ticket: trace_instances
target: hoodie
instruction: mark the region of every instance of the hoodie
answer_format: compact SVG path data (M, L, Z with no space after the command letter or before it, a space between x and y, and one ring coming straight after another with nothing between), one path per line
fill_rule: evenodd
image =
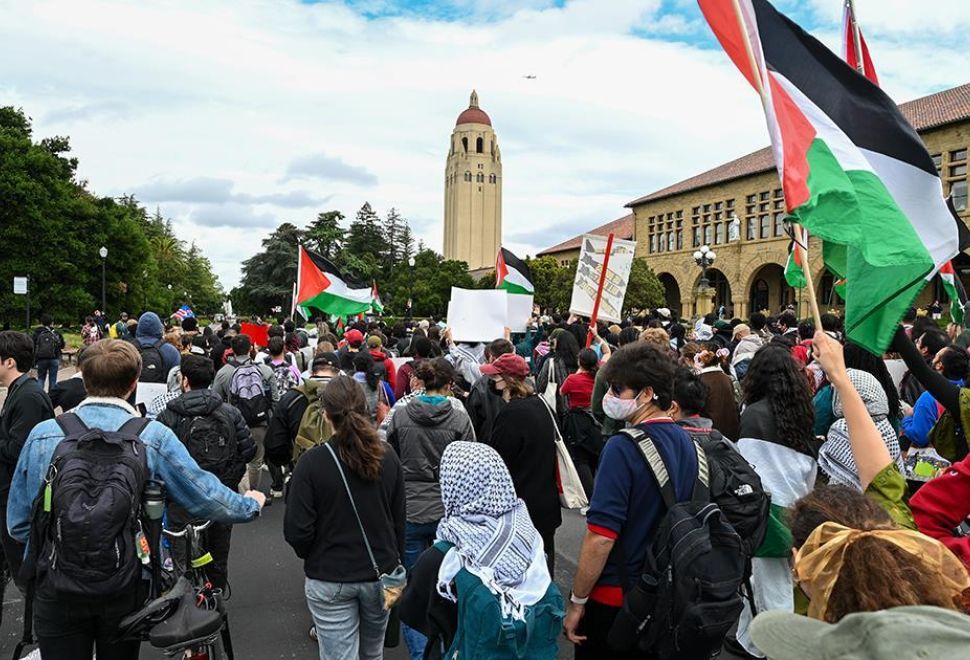
M734 350L732 361L732 366L736 366L741 361L747 359L752 359L757 350L761 348L764 343L761 337L752 333L741 338L738 342Z
M418 524L438 522L444 515L439 482L439 468L443 452L450 443L456 441L475 441L475 434L468 414L461 408L456 408L446 397L422 395L410 400L405 408L394 415L387 433L387 440L400 457L404 471L407 517L408 522Z
M224 474L215 474L225 485L235 489L245 470L245 465L255 457L256 446L246 423L238 409L223 402L220 396L209 389L189 390L168 403L166 408L156 419L170 428L179 436L179 425L183 419L218 415L234 427L237 445L238 461Z
M394 388L396 384L396 375L394 363L388 355L379 348L373 348L368 351L370 355L374 360L376 364L384 364L385 375L381 378L389 383Z
M139 317L135 338L136 347L145 347L157 344L162 340L164 327L158 315L153 312L145 312ZM159 349L161 353L166 375L174 367L180 364L181 356L179 351L169 343L163 342Z

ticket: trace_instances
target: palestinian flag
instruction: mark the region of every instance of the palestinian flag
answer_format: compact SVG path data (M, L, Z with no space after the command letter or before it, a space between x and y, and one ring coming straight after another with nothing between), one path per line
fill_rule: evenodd
M802 250L796 249L796 241L791 239L788 249L788 256L784 272L785 279L789 286L796 288L804 288L807 283L803 267L802 258L803 254ZM807 243L804 250L807 254ZM806 244L807 242L807 232L806 234Z
M949 212L940 195L941 186L935 167L920 138L887 95L764 0L699 0L700 7L727 54L761 96L788 212L799 223L827 244L822 254L828 268L846 281L846 328L849 339L879 355L887 348L902 316L937 269L970 242L970 232Z
M496 278L496 288L503 289L513 294L534 295L534 287L530 270L527 264L505 248L501 248L497 256L495 272Z
M964 325L965 315L967 304L967 295L961 280L955 271L951 262L948 261L939 271L941 280L950 302L950 314L952 322L959 325Z
M372 302L371 309L372 313L383 314L384 307L380 297L376 280L373 280L372 287Z
M359 314L370 310L373 302L371 287L363 287L342 275L334 264L320 255L299 246L296 305L314 308L333 315L346 316Z

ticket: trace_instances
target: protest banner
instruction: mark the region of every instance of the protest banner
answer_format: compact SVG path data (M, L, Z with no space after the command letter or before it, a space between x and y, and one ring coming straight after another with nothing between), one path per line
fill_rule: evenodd
M452 287L448 311L448 323L454 341L487 342L504 336L508 313L507 291L501 289L479 290L470 290Z
M596 303L608 238L587 233L582 239L582 248L577 267L569 312L580 316L591 317ZM634 256L635 242L614 238L603 284L603 289L598 311L598 319L618 323L622 321L622 308Z
M507 325L511 332L526 332L528 324L532 316L534 304L534 296L530 295L515 294L509 293L507 296Z

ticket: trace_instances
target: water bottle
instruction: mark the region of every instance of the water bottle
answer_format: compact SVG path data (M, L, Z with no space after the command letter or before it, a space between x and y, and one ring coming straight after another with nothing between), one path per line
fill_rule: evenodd
M163 515L165 500L165 488L163 482L155 480L147 480L143 495L143 505L146 516L152 521L160 521Z

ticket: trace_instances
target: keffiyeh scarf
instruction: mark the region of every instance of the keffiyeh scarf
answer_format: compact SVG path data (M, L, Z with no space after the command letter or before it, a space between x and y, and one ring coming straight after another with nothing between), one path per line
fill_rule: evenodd
M544 558L542 540L532 523L525 503L517 497L508 469L496 451L485 444L458 441L449 444L442 456L440 468L441 493L445 514L438 527L437 537L456 546L446 555L439 572L437 589L441 596L456 601L451 583L459 570L465 568L477 576L500 599L503 616L521 619L524 615L524 607L539 602L551 582Z

